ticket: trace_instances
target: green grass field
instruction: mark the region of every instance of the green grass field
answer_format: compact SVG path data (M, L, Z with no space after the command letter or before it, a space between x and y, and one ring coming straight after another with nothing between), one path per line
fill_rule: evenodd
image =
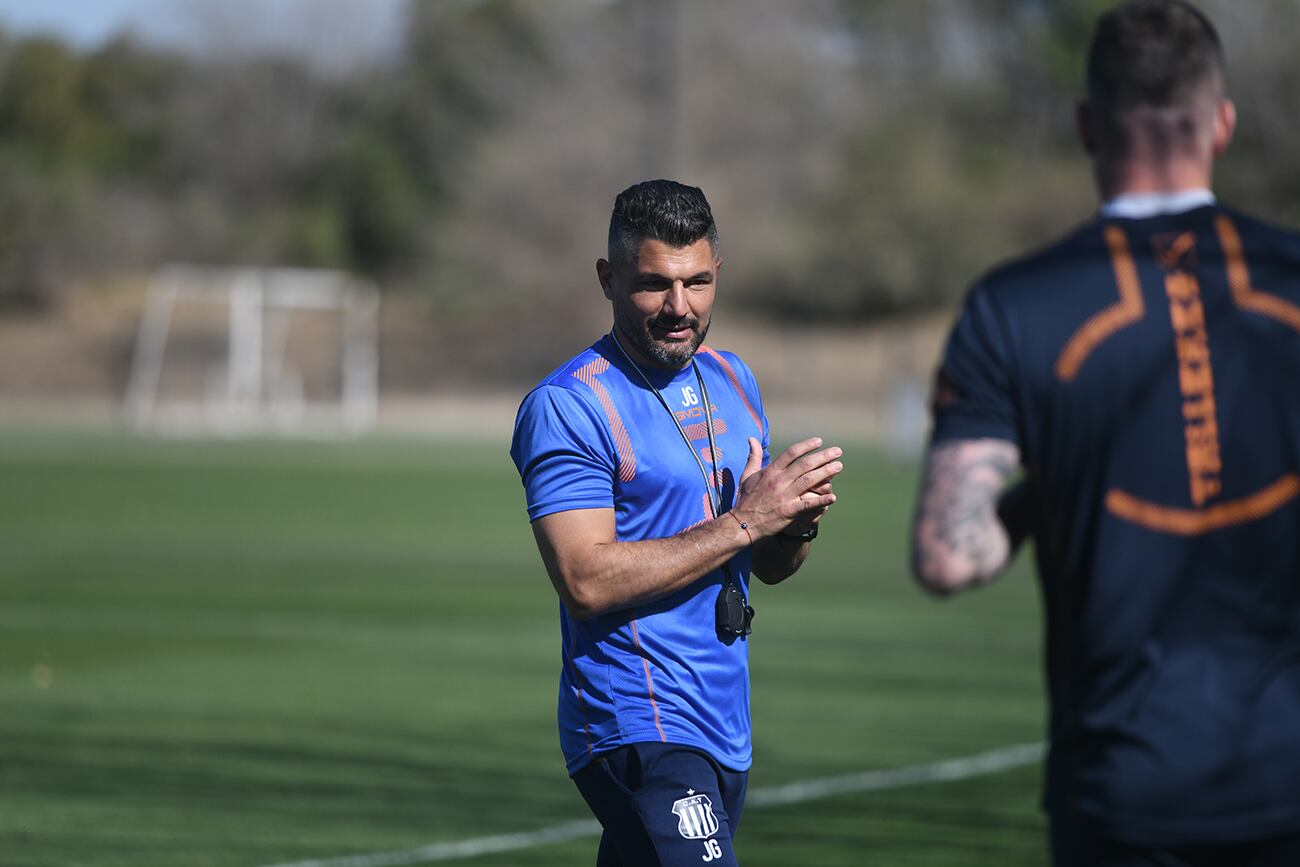
M255 867L297 860L409 849L431 843L543 828L589 815L564 772L553 721L559 659L556 600L538 560L506 448L409 441L336 444L146 442L111 436L0 434L0 866ZM922 596L905 575L904 539L915 473L851 449L838 503L805 570L781 588L756 587L752 666L756 762L750 790L811 778L959 757L1042 738L1038 600L1024 560L994 588L942 604ZM744 865L1039 865L1046 862L1036 766L960 781L841 796L747 812L736 844ZM447 863L483 865L581 865L594 863L595 840L587 838Z

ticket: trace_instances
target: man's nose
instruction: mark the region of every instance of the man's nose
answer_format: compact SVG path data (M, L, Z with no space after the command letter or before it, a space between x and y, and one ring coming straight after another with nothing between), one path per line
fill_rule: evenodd
M666 294L663 305L663 312L677 318L685 317L690 311L686 288L682 282L675 280Z

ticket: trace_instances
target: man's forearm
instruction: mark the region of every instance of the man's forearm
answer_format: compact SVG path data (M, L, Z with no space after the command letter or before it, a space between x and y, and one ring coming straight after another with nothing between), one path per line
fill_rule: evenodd
M534 533L554 586L571 614L579 620L651 602L680 590L727 562L745 547L759 543L792 525L814 520L835 502L830 480L843 469L838 446L821 450L821 438L809 438L788 448L764 468L762 446L757 438L749 437L750 454L740 481L738 497L732 510L674 537L632 542L617 542L614 510L609 508L563 511L541 517L533 522Z
M913 532L913 570L923 585L937 593L949 593L992 580L1006 566L1014 550L1011 537L998 515L998 506L1006 483L1019 463L1019 450L1014 444L1000 439L950 441L933 446L927 455Z
M731 514L724 515L676 536L657 539L627 542L614 541L597 544L566 562L553 552L547 552L543 537L538 534L548 564L558 591L575 618L584 619L655 601L688 586L726 563L750 543L750 535Z

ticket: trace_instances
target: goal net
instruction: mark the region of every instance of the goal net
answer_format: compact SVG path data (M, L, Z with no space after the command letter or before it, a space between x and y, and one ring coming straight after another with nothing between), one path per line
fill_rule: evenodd
M327 437L360 433L373 427L376 419L378 378L377 323L379 296L374 285L334 271L279 268L228 268L170 266L160 270L150 282L131 366L124 406L138 430L154 434L239 436L282 435Z

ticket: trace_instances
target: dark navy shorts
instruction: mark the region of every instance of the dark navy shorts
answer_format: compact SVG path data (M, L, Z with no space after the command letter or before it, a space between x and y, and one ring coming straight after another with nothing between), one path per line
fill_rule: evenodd
M1109 838L1099 831L1087 820L1053 814L1051 818L1051 844L1054 867L1298 867L1300 863L1300 834L1236 843L1160 847L1132 844Z
M673 744L638 743L600 754L574 776L574 782L603 828L596 867L675 867L679 865L708 865L712 867L734 867L737 863L731 841L740 819L749 773L727 770L702 751Z

